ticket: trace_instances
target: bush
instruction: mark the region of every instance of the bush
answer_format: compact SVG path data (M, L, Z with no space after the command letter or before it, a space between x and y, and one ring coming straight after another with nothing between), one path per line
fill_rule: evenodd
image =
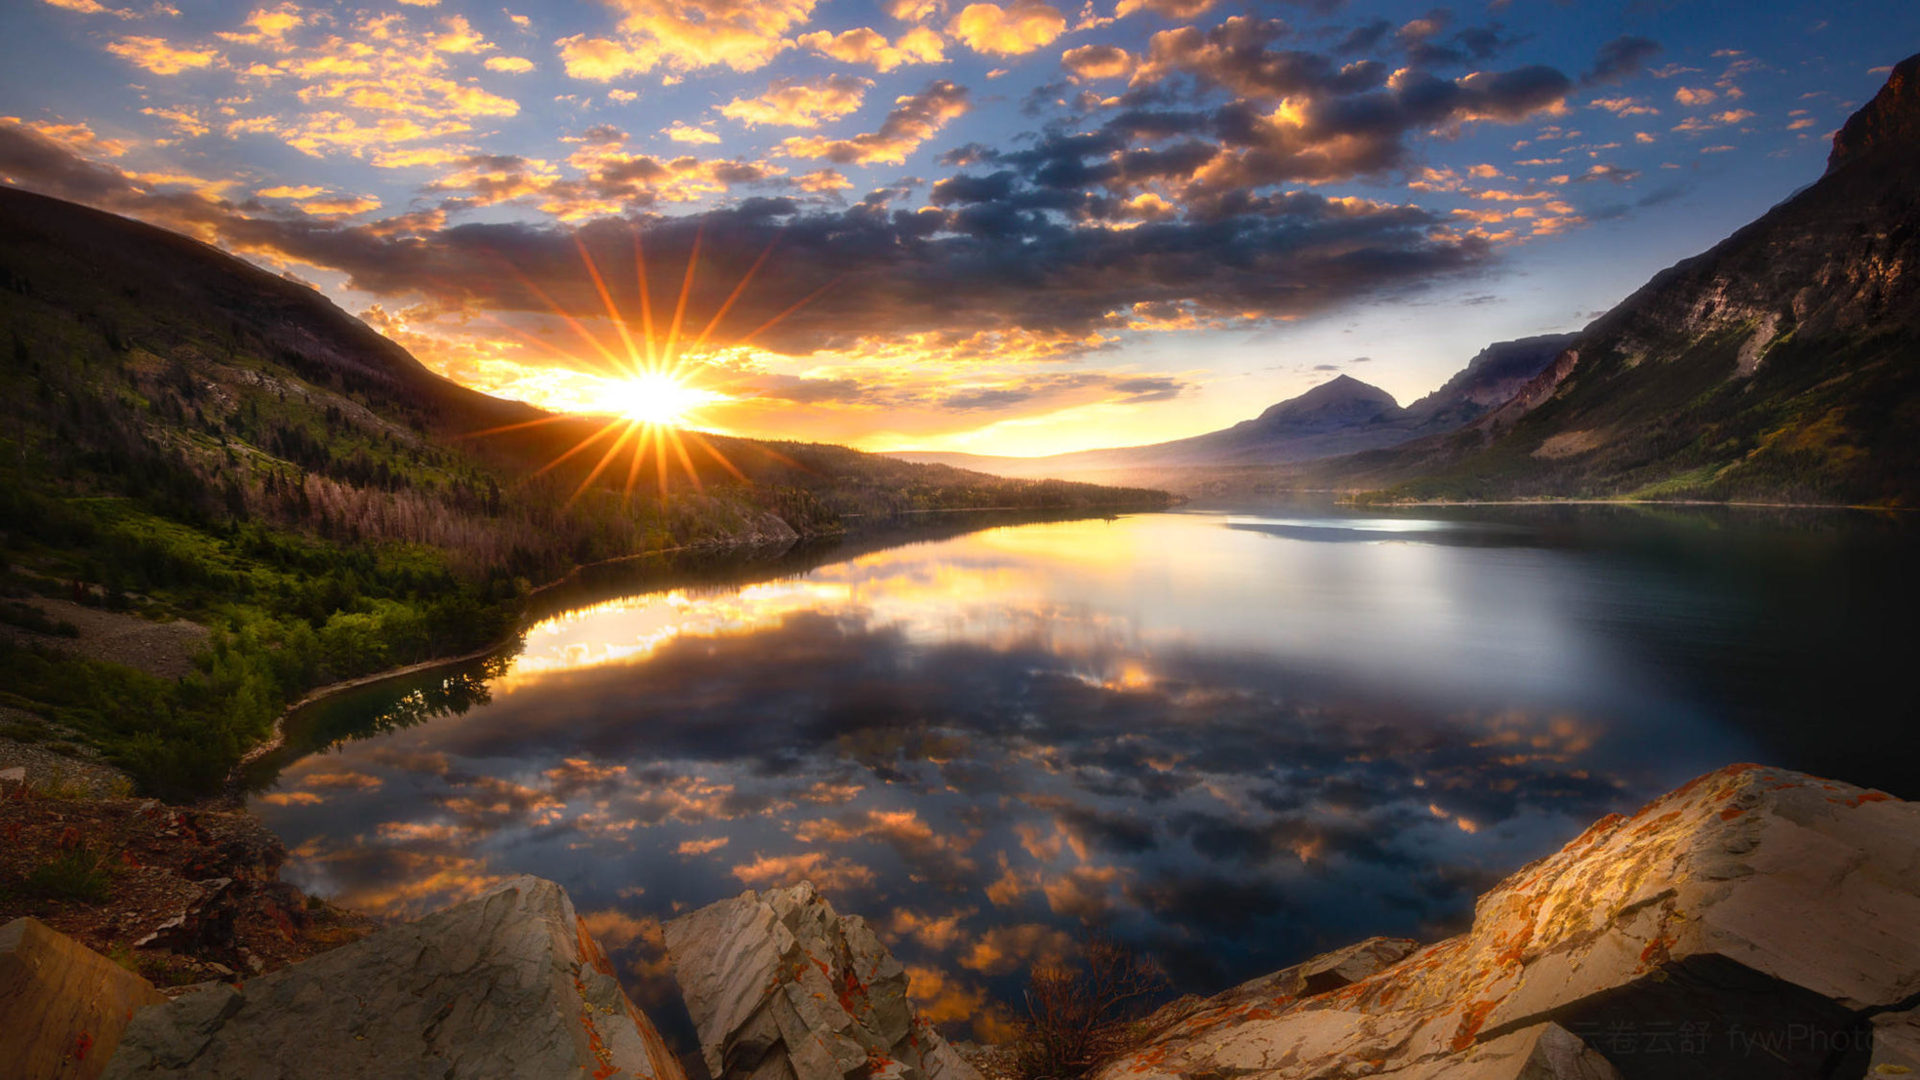
M30 872L26 880L27 889L35 895L48 899L76 901L89 904L101 904L109 898L112 878L109 853L92 850L82 844L63 852Z
M1024 1002L1026 1011L1015 1046L1015 1068L1021 1080L1076 1080L1089 1074L1133 1043L1133 1027L1144 1007L1165 988L1159 973L1122 944L1097 934L1084 940L1080 964L1039 964L1030 971Z

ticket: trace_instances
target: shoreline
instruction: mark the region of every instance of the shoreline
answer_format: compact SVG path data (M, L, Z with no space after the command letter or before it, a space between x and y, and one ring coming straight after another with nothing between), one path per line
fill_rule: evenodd
M526 605L537 596L562 587L591 569L677 554L747 550L782 545L774 558L801 544L846 537L847 529L831 532L795 535L792 540L722 540L681 545L603 559L572 566L565 574L530 589L522 601L523 610L515 615L515 627L501 638L465 653L428 659L317 686L286 706L275 718L268 739L248 749L230 769L220 793L202 801L209 804L244 807L245 797L239 786L248 767L285 746L285 723L293 713L327 698L365 686L447 666L479 660L507 646L528 628ZM902 511L888 518L930 514L1023 511L1046 514L1046 508L1014 507L981 507L977 508L948 508ZM1098 514L1160 512L1171 508L1085 507L1089 517ZM860 514L850 514L841 518L866 518Z
M1756 509L1818 510L1825 511L1843 510L1888 513L1910 513L1920 508L1859 504L1779 502L1743 500L1595 498L1550 498L1533 499L1450 500L1436 499L1366 502L1351 498L1337 500L1338 504L1363 509L1417 507L1538 506L1633 506L1722 507Z
M244 800L238 786L247 767L285 746L285 722L293 713L329 697L358 688L446 666L478 660L504 648L528 628L526 607L533 598L567 584L589 569L673 554L773 546L771 541L725 542L681 545L574 565L563 575L530 589L522 601L522 610L516 614L514 628L503 637L468 652L424 660L317 686L286 706L275 718L268 738L245 752L229 771L221 793L205 801L244 807ZM783 553L799 542L829 538L844 534L830 533L811 537L799 536L780 549Z

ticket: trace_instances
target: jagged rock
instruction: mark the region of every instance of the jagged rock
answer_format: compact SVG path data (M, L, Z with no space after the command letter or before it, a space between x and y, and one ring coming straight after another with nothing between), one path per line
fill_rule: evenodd
M1545 1023L1484 1041L1460 1054L1390 1073L1394 1080L1621 1080L1621 1074L1606 1058L1580 1038L1556 1024Z
M1700 778L1626 816L1604 818L1557 853L1520 870L1480 899L1470 932L1418 951L1346 986L1310 995L1305 972L1339 968L1345 950L1202 1002L1177 1005L1150 1019L1142 1047L1101 1070L1096 1080L1223 1075L1257 1080L1385 1074L1397 1077L1596 1077L1596 1054L1626 1079L1715 1076L1800 1078L1863 1075L1869 1064L1907 1068L1916 1044L1912 1011L1920 977L1920 805L1790 772L1742 764Z
M166 1000L149 982L32 918L18 918L0 927L0 1071L11 1080L88 1080L99 1075L122 1038L123 1030L137 1009Z
M524 875L468 902L404 926L394 927L267 976L197 992L137 1014L105 1075L113 1080L149 1076L331 1080L351 1076L509 1078L686 1080L646 1016L630 1003L560 886Z
M916 1018L907 999L908 975L860 917L840 917L809 883L759 894L750 891L671 921L665 928L668 949L709 1069L716 1080L978 1080L979 1075L932 1028Z

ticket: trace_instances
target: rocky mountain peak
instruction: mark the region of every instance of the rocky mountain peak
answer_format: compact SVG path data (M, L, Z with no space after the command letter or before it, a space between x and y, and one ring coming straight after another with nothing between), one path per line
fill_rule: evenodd
M1372 415L1398 410L1398 404L1388 392L1347 375L1342 374L1296 397L1271 406L1261 414L1259 421L1332 410L1343 413L1356 412Z
M1868 104L1853 114L1835 135L1827 171L1831 173L1864 157L1898 149L1911 153L1920 151L1920 53L1901 62L1893 68L1884 86Z

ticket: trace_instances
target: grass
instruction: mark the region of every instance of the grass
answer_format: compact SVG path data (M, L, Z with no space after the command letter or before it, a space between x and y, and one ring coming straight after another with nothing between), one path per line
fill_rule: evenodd
M25 880L27 893L42 899L97 904L105 903L110 896L113 877L110 853L95 850L83 845L76 845L29 872Z

